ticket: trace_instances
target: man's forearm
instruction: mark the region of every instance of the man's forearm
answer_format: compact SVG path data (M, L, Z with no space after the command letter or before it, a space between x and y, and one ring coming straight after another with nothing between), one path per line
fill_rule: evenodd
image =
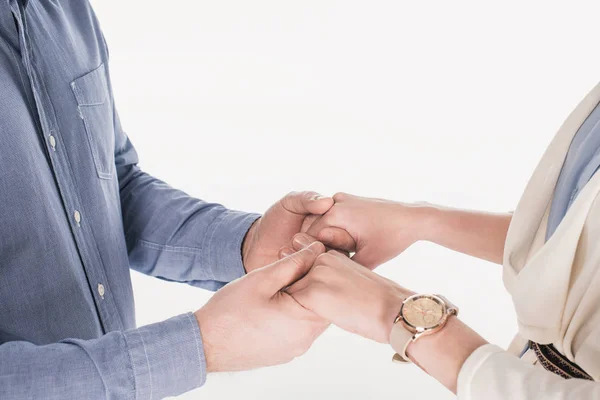
M421 239L432 242L453 250L498 264L502 264L505 243L508 229L513 215L509 213L492 213L455 209L433 205L424 205L420 211L424 213L424 217L427 222Z
M113 398L157 399L177 395L203 385L206 378L202 339L197 322L192 314L184 314L165 321L122 332L114 331L96 339L87 340L75 339L66 339L60 342L41 346L22 341L8 342L0 345L0 399L26 399L39 398L50 399Z
M133 166L129 168L132 172L125 168L118 169L119 175L123 180L120 196L124 229L128 244L129 259L131 268L148 275L159 277L188 284L210 290L218 290L227 283L240 277L245 273L241 253L242 242L249 228L259 216L254 214L230 210L220 205L191 197Z

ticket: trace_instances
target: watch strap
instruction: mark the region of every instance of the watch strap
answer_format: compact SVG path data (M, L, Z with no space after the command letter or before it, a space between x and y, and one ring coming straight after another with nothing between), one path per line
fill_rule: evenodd
M396 352L393 358L393 361L398 362L411 362L406 353L407 348L414 338L414 334L404 327L402 322L398 320L398 322L394 324L390 336L390 345Z

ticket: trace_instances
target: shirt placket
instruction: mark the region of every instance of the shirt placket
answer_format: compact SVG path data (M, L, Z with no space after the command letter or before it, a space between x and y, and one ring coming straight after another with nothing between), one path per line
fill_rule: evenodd
M86 212L79 197L72 168L66 155L67 149L63 144L53 108L43 82L38 74L30 39L28 35L26 14L23 5L19 4L18 0L12 0L11 7L19 29L19 38L22 59L33 95L40 124L42 141L45 145L51 168L56 181L75 242L92 294L101 323L105 332L124 329L110 288L106 284L107 280L99 253L91 229L85 218Z

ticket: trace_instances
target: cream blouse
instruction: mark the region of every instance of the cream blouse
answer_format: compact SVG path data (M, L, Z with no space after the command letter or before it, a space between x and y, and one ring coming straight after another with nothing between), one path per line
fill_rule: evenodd
M514 302L518 320L519 332L515 344L530 340L543 344L551 343L569 359L577 364L598 382L600 378L600 200L600 174L595 174L580 193L551 238L545 243L546 224L555 186L572 139L581 125L600 102L600 85L598 85L583 100L567 119L551 143L535 171L515 211L508 233L504 256L504 283ZM514 351L508 352L492 345L486 345L474 352L464 364L459 375L458 399L525 399L600 399L600 383L575 379L566 380L516 357Z

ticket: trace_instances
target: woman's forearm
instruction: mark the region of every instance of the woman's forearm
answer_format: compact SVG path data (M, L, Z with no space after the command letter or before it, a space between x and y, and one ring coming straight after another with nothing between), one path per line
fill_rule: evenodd
M453 316L441 331L430 336L426 336L409 345L407 352L415 364L456 394L462 399L508 400L516 399L527 400L545 399L550 400L591 400L600 398L600 386L598 382L579 379L565 379L542 368L536 368L511 354L495 346L481 347L487 344L479 335Z
M359 263L371 269L399 255L414 243L423 240L430 241L459 252L500 264L502 263L505 241L512 214L508 213L500 214L455 209L424 203L405 203L379 199L360 197L342 193L333 196L335 204L326 214L311 225L306 232L308 236L320 240L329 247L356 253L353 259ZM352 237L348 241L348 234Z
M508 230L512 217L512 213L492 213L455 209L433 205L424 205L419 212L423 213L425 224L421 239L435 243L458 252L499 264L503 262L504 247Z
M452 316L448 321L447 325L439 332L430 336L425 336L413 343L411 343L407 349L407 354L414 363L453 392L456 393L458 376L463 364L474 351L487 343L484 339L457 318Z

